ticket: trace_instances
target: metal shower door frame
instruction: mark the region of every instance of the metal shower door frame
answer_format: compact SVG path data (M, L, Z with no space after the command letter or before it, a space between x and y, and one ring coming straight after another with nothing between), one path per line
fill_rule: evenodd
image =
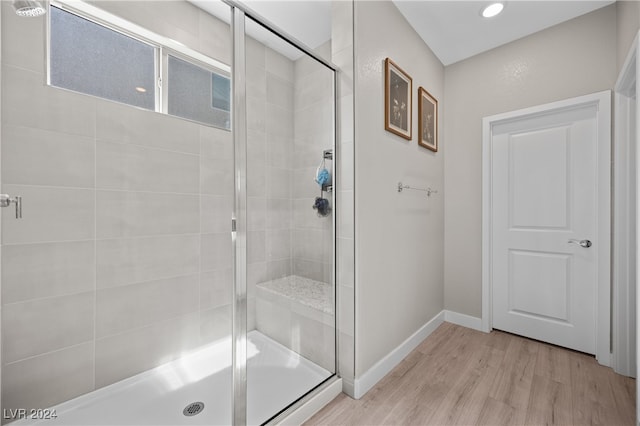
M337 225L336 215L337 199L337 167L339 156L336 149L337 145L339 116L337 90L339 77L337 67L319 56L306 47L301 42L283 34L275 25L235 0L222 0L231 9L231 27L233 48L231 77L232 83L232 124L234 174L234 208L231 219L232 237L232 276L234 300L232 306L232 390L232 421L234 425L247 425L247 286L247 122L246 99L246 61L245 22L248 17L291 44L310 57L324 65L333 72L333 158L334 212L332 220L332 234L333 266L332 271L334 298L335 375L339 375L338 355L339 351L338 314L338 301L336 265Z

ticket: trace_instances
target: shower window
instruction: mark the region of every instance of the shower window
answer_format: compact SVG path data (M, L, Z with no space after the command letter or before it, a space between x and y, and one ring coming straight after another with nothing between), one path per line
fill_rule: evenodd
M154 33L84 2L59 0L51 2L50 10L48 56L48 80L50 85L115 101L130 105L195 121L228 130L231 126L230 99L231 95L229 66L170 39Z
M168 54L168 76L167 80L168 106L168 113L177 116L227 129L230 129L230 79L214 72Z
M50 58L50 81L52 85L116 101L151 110L155 109L155 47L55 7L51 7Z

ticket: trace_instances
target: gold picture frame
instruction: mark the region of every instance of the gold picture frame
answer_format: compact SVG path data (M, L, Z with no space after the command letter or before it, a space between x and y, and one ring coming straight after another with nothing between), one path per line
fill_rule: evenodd
M418 102L419 123L418 127L419 135L418 141L419 145L424 147L432 151L437 152L438 150L438 101L427 90L422 87L419 87L418 94L419 104Z
M385 129L408 140L412 140L412 78L389 58L385 58Z

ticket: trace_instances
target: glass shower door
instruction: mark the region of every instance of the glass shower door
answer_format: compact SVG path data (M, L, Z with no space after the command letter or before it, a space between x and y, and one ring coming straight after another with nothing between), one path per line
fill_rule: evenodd
M333 70L252 19L245 20L247 135L247 270L247 420L249 424L261 424L276 416L290 405L318 386L335 373L334 229L332 179L334 172L334 74ZM321 56L330 57L330 41L316 48Z

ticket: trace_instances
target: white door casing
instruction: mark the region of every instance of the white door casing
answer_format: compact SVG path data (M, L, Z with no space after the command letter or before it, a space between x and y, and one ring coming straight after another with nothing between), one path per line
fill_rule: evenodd
M638 135L637 124L637 86L638 36L636 35L622 68L615 86L614 101L614 138L613 161L614 167L613 182L613 235L612 250L614 255L612 265L612 338L613 346L611 365L615 372L632 377L637 377L636 328L636 308L637 300L636 289L637 201L637 139Z
M617 319L614 330L618 336L614 341L615 369L629 375L631 369L635 369L635 378L640 377L640 351L637 346L640 341L640 317L637 313L640 305L640 294L637 290L637 271L640 271L640 243L637 238L638 218L640 207L640 152L637 145L640 140L640 110L637 106L637 101L640 96L638 82L640 78L640 30L632 42L615 86L617 102L616 107L616 153L620 153L616 160L623 156L633 157L625 162L622 172L616 164L616 184L622 180L624 192L620 188L616 188L616 195L625 193L629 196L625 203L616 202L617 214L616 237L618 241L616 257L622 253L622 259L616 259L614 274L616 278L614 285L615 295L613 309ZM636 380L636 424L640 424L640 381ZM627 239L619 236L627 233Z
M608 91L485 118L483 125L483 329L488 332L493 327L551 343L594 354L601 364L609 365L610 283L610 195L611 95ZM588 239L592 245L585 248L576 243Z

